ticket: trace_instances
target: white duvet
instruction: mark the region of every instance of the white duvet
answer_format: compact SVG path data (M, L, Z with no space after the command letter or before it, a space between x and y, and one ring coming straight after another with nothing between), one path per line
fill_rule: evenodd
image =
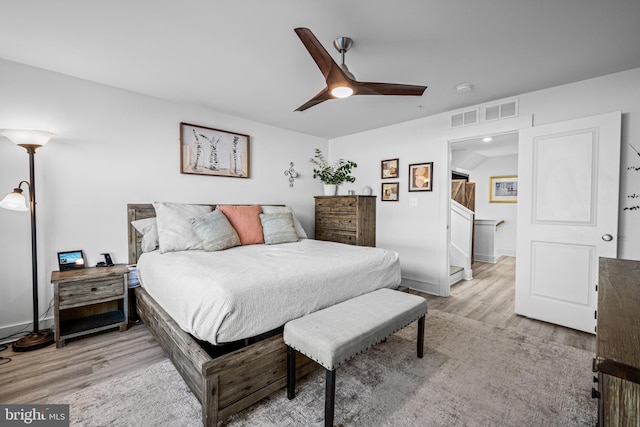
M247 245L216 252L194 250L161 254L157 250L143 254L138 261L138 274L141 285L183 329L199 339L218 344L251 337L280 327L288 321L359 295L384 287L397 288L401 280L398 254L384 249L354 246L308 239L297 242L274 245Z

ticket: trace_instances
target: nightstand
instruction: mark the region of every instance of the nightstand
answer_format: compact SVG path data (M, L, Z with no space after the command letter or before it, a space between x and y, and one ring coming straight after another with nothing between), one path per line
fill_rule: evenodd
M66 339L80 336L117 327L122 331L127 330L128 318L128 301L127 280L129 269L123 264L110 267L100 267L86 268L61 272L55 270L51 275L51 281L54 286L54 301L55 339L58 348L63 347Z

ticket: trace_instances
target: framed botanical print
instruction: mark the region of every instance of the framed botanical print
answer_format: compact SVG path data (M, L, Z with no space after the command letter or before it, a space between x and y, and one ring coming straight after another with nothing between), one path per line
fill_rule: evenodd
M381 196L382 201L399 201L399 182L394 182L392 183L382 183Z
M432 191L433 178L433 162L427 162L425 163L409 164L409 192L426 191Z
M181 173L190 174L244 178L250 178L250 136L186 123L180 123L180 150Z
M511 176L496 176L490 177L489 192L489 203L517 203L518 187L518 177L513 175Z
M399 159L395 158L397 159L393 159L385 160L381 161L381 179L398 178L399 164Z

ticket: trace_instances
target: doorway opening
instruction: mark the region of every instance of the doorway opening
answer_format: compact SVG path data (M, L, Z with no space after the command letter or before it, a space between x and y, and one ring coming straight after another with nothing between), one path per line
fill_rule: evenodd
M473 276L473 264L479 262L495 264L501 256L515 257L516 241L517 210L515 200L498 200L491 196L492 185L504 186L503 182L509 182L509 192L517 194L518 159L518 132L490 134L449 142L450 158L451 194L450 203L450 235L449 250L450 270L449 285L453 286L463 280L471 280Z

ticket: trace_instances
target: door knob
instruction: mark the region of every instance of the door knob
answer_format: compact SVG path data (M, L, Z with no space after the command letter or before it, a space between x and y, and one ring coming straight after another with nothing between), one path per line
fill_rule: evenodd
M602 236L602 240L605 241L607 241L608 242L613 240L613 236L609 234L605 234Z

